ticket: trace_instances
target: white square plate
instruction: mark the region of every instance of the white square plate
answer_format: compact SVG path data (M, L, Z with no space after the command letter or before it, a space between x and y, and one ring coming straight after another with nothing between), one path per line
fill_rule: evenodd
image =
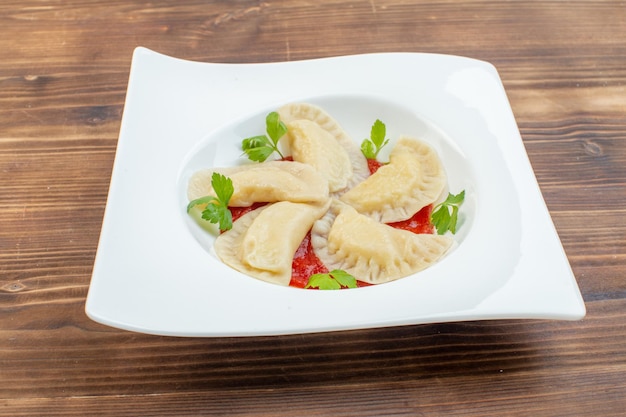
M580 320L585 314L584 303L540 192L497 71L488 63L463 57L415 53L369 54L293 62L257 64L221 64L184 61L137 47L133 57L124 113L102 230L86 306L88 316L98 322L119 328L154 334L182 336L244 336L288 334L466 320L528 318ZM437 149L447 170L451 192L466 191L456 249L435 266L412 276L382 285L342 291L312 291L273 285L243 275L222 264L210 250L214 237L194 223L185 212L186 180L195 169L233 165L241 158L240 139L263 132L265 115L286 102L305 101L322 105L358 142L369 135L369 129L376 117L386 123L390 139L402 133L425 139Z

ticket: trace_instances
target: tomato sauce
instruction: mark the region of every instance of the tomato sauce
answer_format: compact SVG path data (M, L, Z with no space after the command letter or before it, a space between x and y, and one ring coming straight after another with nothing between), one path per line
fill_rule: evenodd
M368 169L369 167L370 174L374 174L381 166L385 165L385 164L375 159L367 159Z
M387 224L393 227L399 229L407 230L417 234L434 234L435 229L430 219L433 208L433 204L426 206L416 213L410 218L406 220Z
M250 206L246 207L237 207L229 206L228 209L230 210L232 217L232 221L234 222L241 217L246 214L254 210L267 204L268 203L254 203Z
M297 250L296 250L292 264L292 278L290 284L292 286L300 288L304 288L308 282L310 276L319 273L327 273L329 272L325 265L321 262L314 252L311 245L311 232L308 232Z

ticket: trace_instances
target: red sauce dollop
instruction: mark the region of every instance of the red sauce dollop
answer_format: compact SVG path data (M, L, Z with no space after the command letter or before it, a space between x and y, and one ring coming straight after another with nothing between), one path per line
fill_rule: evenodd
M329 271L326 267L315 254L311 245L311 233L309 232L305 237L296 252L292 264L292 278L289 285L293 287L301 288L305 288L308 282L310 276L320 273L328 273ZM357 287L363 287L373 285L368 283L357 280Z
M426 206L416 213L410 218L406 220L393 223L389 223L389 225L395 228L400 229L407 230L417 234L433 234L435 230L430 220L430 218L433 208L433 204Z
M246 207L235 207L229 206L228 208L231 212L232 217L232 221L234 222L241 217L249 212L253 211L254 210L267 204L268 203L254 203L250 206Z
M311 245L311 233L309 232L305 237L297 250L296 250L292 264L292 278L290 284L292 286L300 288L304 288L308 282L309 276L319 273L328 273L328 270L315 254Z
M368 169L369 167L370 174L374 174L381 166L385 165L385 164L375 159L367 159Z

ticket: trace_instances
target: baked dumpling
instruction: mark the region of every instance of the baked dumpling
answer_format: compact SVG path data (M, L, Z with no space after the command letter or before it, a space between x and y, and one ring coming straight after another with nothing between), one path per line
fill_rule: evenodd
M288 127L293 121L305 120L316 123L322 129L330 134L345 151L350 161L352 173L343 189L332 191L334 196L338 196L351 188L369 176L369 170L366 159L363 155L359 147L339 124L335 119L318 106L306 103L293 103L281 107L278 111L280 118Z
M339 143L332 134L313 121L303 119L286 123L288 130L286 138L293 160L313 166L318 172L328 180L329 190L333 193L344 189L348 186L348 182L353 175L352 165L348 153Z
M292 263L295 252L315 221L325 214L328 208L330 199L325 204L316 205L283 201L264 206L246 214L234 222L232 229L223 233L217 237L214 246L217 255L224 263L241 272L261 280L281 285L288 286L292 275Z
M329 210L322 218L314 223L311 234L311 242L314 252L329 270L338 269L344 270L359 280L374 284L389 282L423 270L439 260L453 244L453 239L448 236L425 234L415 234L409 231L400 230L374 220L357 212L353 207L334 199Z
M403 136L397 142L390 154L388 164L382 166L371 176L340 197L342 201L354 207L357 211L383 223L388 223L406 220L422 208L436 201L443 193L447 184L447 177L436 151L429 145L422 141Z
M213 172L221 173L232 180L234 189L229 205L237 207L247 207L256 202L270 202L284 201L314 203L325 203L329 197L328 181L319 172L309 165L293 161L271 161L258 164L251 164L232 167L209 169L199 171L193 174L188 184L188 197L190 201L202 197L215 194L211 186L211 180Z

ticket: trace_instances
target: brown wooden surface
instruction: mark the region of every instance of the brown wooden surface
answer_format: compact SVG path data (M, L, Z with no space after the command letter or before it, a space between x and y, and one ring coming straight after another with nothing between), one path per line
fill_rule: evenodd
M626 413L626 3L622 1L457 1L361 0L175 1L4 0L0 4L0 363L0 414L9 416L56 415L181 415L538 416L617 416ZM117 330L90 321L83 312L106 200L133 48L141 45L172 56L201 61L266 62L381 51L414 51L456 54L491 61L499 70L539 183L589 310L586 319L576 322L522 320L439 324L297 336L199 339L158 337Z

